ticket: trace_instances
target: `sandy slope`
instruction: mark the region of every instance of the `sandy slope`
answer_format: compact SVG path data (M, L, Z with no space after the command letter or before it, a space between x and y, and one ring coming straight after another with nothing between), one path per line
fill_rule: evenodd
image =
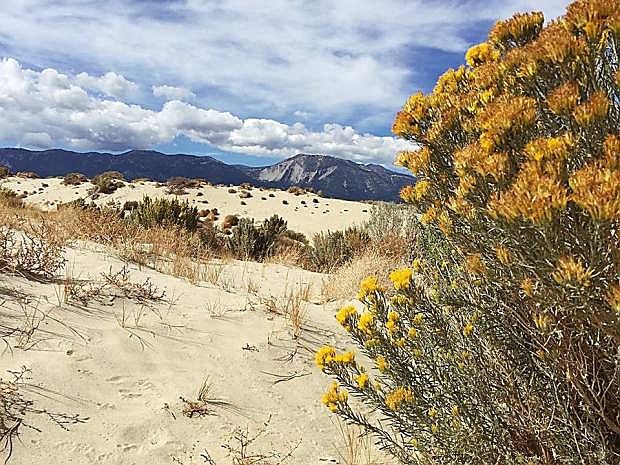
M189 189L187 194L178 197L195 205L200 209L208 209L217 208L221 214L220 221L226 214L236 214L242 217L252 217L260 221L276 213L287 220L289 228L304 233L309 237L320 231L344 229L353 224L359 224L368 218L370 205L359 202L322 198L313 194L296 195L280 190L262 191L257 188L251 190L252 197L244 199L239 198L239 189L235 187L236 193L229 193L229 187L205 186L199 189ZM30 204L46 209L53 209L57 204L74 200L78 198L87 198L89 189L93 187L89 182L76 186L64 186L61 178L31 179L12 177L0 181L0 185L21 194L25 192L29 195L25 200ZM165 187L158 187L152 182L130 183L110 195L102 195L96 200L96 204L103 205L112 202L122 205L126 201L140 200L146 195L153 197L175 197L165 193Z
M12 464L170 464L175 456L184 463L204 463L196 454L206 447L218 464L229 464L223 444L237 425L255 431L271 417L265 436L256 442L258 451L287 450L301 441L289 464L322 464L335 455L336 428L319 399L329 381L314 365L312 350L320 343L330 342L342 346L347 340L333 319L334 306L307 302L308 326L300 340L294 341L285 318L266 312L265 303L270 297L282 296L304 285L311 285L311 300L317 300L323 275L283 266L238 262L224 263L217 285L202 283L196 286L177 278L129 265L131 282L142 282L148 277L155 286L166 291L166 302L155 303L138 322L138 329L131 329L141 305L127 299L108 297L84 307L62 303L63 286L56 284L40 284L13 277L0 276L1 317L14 322L22 312L15 288L30 300L28 307L48 316L28 342L29 350L14 348L0 357L0 373L6 378L6 370L15 370L24 365L31 369L33 388L29 394L39 407L89 417L87 423L70 427L69 433L40 417L32 418L33 425L42 429L41 433L24 428L20 443L16 443ZM91 245L67 250L67 269L74 278L99 280L102 273L119 270L125 265L107 251ZM216 398L230 402L230 406L213 407L213 415L189 419L182 414L180 396L192 400L207 375L212 381ZM274 384L278 375L302 374L300 378ZM123 311L127 328L120 327Z

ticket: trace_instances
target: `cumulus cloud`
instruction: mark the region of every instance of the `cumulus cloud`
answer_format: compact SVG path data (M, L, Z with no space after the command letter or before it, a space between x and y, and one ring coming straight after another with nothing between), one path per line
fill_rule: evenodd
M127 98L133 96L138 92L139 88L137 84L128 80L123 76L113 72L108 72L101 76L92 76L87 73L83 72L76 76L75 81L78 85L88 89L96 91L108 96L119 98Z
M85 1L65 0L21 0L3 2L0 14L2 29L0 51L28 62L48 66L66 63L69 69L95 70L99 73L114 69L150 88L153 75L161 83L171 83L187 89L209 89L209 105L215 108L225 108L237 114L251 114L277 119L290 118L296 110L312 113L317 118L310 123L331 120L350 121L357 125L370 115L393 113L408 94L427 83L419 82L420 53L433 57L448 53L463 53L480 28L497 19L507 17L516 11L542 9L549 18L562 13L569 0L507 0L500 2L473 0L458 2L447 0L384 0L379 4L374 0L315 0L311 2L284 0L272 0L266 8L265 2L188 0L163 2L130 0ZM172 89L156 90L162 98L184 100L185 96L171 94Z
M188 88L174 86L164 85L153 85L152 88L152 92L155 97L159 98L179 100L192 99L197 96Z
M196 142L211 145L225 151L271 156L287 156L302 152L328 154L361 161L391 162L396 152L410 147L407 142L391 138L359 133L351 127L332 123L324 125L321 131L313 131L300 123L289 125L270 119L249 118L243 119L231 113L197 106L178 100L168 100L157 110L102 96L99 87L95 88L83 74L69 76L51 68L37 71L24 68L17 60L11 58L0 61L0 140L14 140L26 145L41 147L64 145L81 149L97 149L118 151L135 148L148 148L171 141L178 136L184 136ZM124 82L124 77L116 75L115 82Z

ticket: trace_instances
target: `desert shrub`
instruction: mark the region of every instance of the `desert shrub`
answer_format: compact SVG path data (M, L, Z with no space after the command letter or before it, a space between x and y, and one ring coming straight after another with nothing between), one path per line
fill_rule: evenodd
M158 226L178 226L190 231L196 231L200 221L197 208L190 205L187 201L181 202L175 199L171 200L162 198L156 199L152 199L147 196L131 211L128 220L147 228L152 228Z
M24 208L24 203L22 199L18 197L17 193L9 189L5 188L0 188L0 204L6 208L13 208L11 209L20 208Z
M87 181L87 180L86 176L80 173L68 173L68 174L64 176L62 183L66 185L79 185Z
M206 220L201 223L197 231L198 235L203 246L213 255L221 255L226 245L223 238L221 230L210 220Z
M11 175L11 172L9 168L5 166L0 166L0 179L7 177Z
M383 446L405 463L482 464L607 464L620 462L620 297L618 239L620 212L620 78L618 63L620 3L593 0L571 3L565 16L545 26L542 13L516 15L493 26L487 42L472 48L466 55L468 66L445 72L430 95L415 94L408 99L392 126L395 133L420 145L417 150L400 154L397 161L418 176L417 185L402 189L402 198L416 207L422 226L415 239L420 256L411 266L391 272L392 290L381 287L373 276L362 280L358 297L366 308L360 313L351 305L340 310L337 318L372 363L365 369L352 352L338 354L328 346L316 353L319 367L336 378L322 400L332 411L374 433ZM380 422L348 402L350 392L386 419Z
M253 219L241 218L228 239L228 248L235 257L246 260L249 259L261 261L275 253L277 249L278 242L288 231L286 221L274 214L273 216L265 220L261 225L256 225Z
M53 279L58 271L64 266L65 260L63 256L64 244L62 240L58 235L58 231L49 223L43 221L39 223L30 223L20 224L21 230L12 229L13 224L0 226L0 273L8 273L17 274L32 279L44 281Z
M202 183L199 179L191 179L184 177L177 176L170 178L166 181L166 193L174 195L183 195L187 194L186 189L197 188L201 187Z
M222 228L225 229L229 229L232 227L237 226L239 222L239 218L235 215L226 215L222 223Z
M418 215L415 208L410 205L385 202L379 202L371 206L368 219L364 224L364 228L372 240L378 242L390 237L395 238L401 238L406 242L410 244L415 242L415 235L418 229Z
M100 174L94 177L91 182L95 187L97 193L108 194L112 193L124 185L123 180L123 176L120 172L116 171L109 171Z
M307 249L305 263L305 267L313 271L324 272L330 272L347 263L355 256L362 252L369 242L368 234L362 229L357 227L350 227L343 231L331 231L318 233L313 237L312 246Z
M29 179L35 179L39 178L38 174L35 172L30 171L28 172L18 172L14 175L17 177Z

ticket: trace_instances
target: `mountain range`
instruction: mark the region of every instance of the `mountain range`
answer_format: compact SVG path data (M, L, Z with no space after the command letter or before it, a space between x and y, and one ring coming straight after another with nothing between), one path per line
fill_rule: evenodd
M162 182L174 176L205 179L215 184L236 184L249 183L257 186L283 188L295 186L321 191L325 196L351 200L373 200L398 201L401 187L414 183L415 179L410 176L392 171L375 164L362 164L326 155L299 154L270 166L256 167L241 165L230 165L211 157L181 154L170 155L148 150L134 150L119 154L92 152L82 153L58 149L35 151L18 148L1 148L0 153L0 165L6 166L13 172L23 172L32 171L43 177L62 176L71 172L79 172L91 178L105 171L120 171L126 179L147 178Z

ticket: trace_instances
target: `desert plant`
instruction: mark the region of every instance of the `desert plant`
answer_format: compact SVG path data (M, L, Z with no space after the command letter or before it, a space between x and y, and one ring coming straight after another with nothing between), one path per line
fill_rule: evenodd
M80 173L69 173L64 176L62 183L66 185L79 185L87 181L87 180L86 176Z
M346 264L362 251L368 245L369 239L368 235L363 229L356 227L350 227L343 231L331 231L318 233L313 237L312 246L307 248L305 263L305 267L311 270L321 272L330 272Z
M175 199L171 200L162 198L152 199L146 195L140 202L131 212L128 218L130 221L147 228L152 228L158 226L178 226L190 231L195 231L198 227L200 223L197 207L191 207L187 201L181 202Z
M22 199L18 197L17 193L9 189L5 188L0 188L0 205L1 205L7 208L16 209L24 208L24 203Z
M228 239L228 248L237 258L244 259L252 259L257 261L261 261L275 253L278 241L287 231L287 225L286 221L274 214L273 216L263 221L261 225L256 225L253 219L241 218Z
M16 177L24 178L29 179L38 179L39 177L37 173L32 171L24 172L20 171L15 174Z
M7 177L11 175L11 172L9 168L5 166L0 166L0 179Z
M620 206L620 74L618 67L620 5L616 2L582 0L569 5L565 16L545 26L541 13L521 14L495 24L486 42L474 47L465 55L469 66L446 72L430 95L415 94L408 99L392 126L395 133L420 145L418 150L400 154L397 161L419 177L416 185L402 189L402 199L415 205L426 234L416 235L421 256L412 266L391 272L393 290L387 291L372 276L362 281L358 297L366 307L362 313L347 305L336 317L373 362L373 369L365 369L352 352L338 353L326 346L317 353L317 364L337 379L322 399L332 411L374 433L385 448L405 463L512 464L607 464L620 462L620 297L618 241ZM381 413L388 421L377 423L348 403L349 391ZM426 254L422 241L434 247Z
M170 178L166 181L166 192L170 194L177 195L183 195L187 194L186 189L197 188L201 187L202 183L199 179L191 179L183 177L178 176Z
M96 193L108 194L112 193L124 185L123 180L123 176L120 172L116 171L109 171L100 174L94 177L91 182L95 187Z
M41 430L29 423L34 415L46 417L52 422L64 430L68 430L69 426L86 422L88 418L75 414L69 414L54 412L39 408L31 398L24 397L24 393L46 395L29 382L30 369L23 367L18 371L10 372L11 379L0 379L0 450L5 456L4 462L8 464L13 452L13 440L18 438L20 433L24 428L40 432Z

